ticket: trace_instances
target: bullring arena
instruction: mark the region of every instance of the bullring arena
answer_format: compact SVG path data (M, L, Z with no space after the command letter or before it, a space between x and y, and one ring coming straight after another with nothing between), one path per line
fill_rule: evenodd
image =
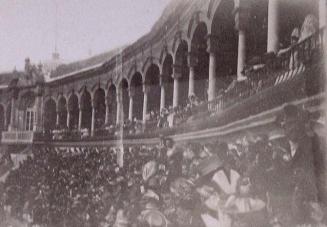
M24 70L16 70L0 74L0 129L1 133L0 154L0 226L98 227L160 227L228 227L327 226L327 163L325 131L326 21L326 1L239 0L172 0L149 32L131 44L85 60L59 65L49 71L45 65L33 63L33 59L26 58Z

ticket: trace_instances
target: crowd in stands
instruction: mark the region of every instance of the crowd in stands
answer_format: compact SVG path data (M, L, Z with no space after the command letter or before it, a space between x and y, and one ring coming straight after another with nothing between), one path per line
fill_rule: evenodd
M184 144L177 144L170 138L162 138L158 145L136 145L124 148L120 145L109 148L80 148L75 150L54 148L34 149L32 155L22 162L18 168L11 171L1 189L1 220L3 225L7 219L2 217L10 215L36 226L63 226L144 227L148 226L195 227L282 227L303 226L322 227L327 226L326 208L322 202L327 191L321 190L320 184L325 175L324 151L323 144L318 135L312 130L309 112L288 104L276 121L276 126L280 128L282 137L271 139L266 135L245 134L239 140L226 142L208 141L204 143L194 141Z

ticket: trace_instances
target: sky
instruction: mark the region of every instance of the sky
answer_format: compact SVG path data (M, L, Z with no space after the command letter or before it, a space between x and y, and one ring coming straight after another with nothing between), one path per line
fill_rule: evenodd
M33 63L38 63L50 59L55 47L55 41L57 36L57 48L61 58L66 62L70 62L83 59L135 41L148 32L159 17L170 0L0 0L0 72L11 71L15 67L19 70L23 69L24 65L24 58L29 57Z

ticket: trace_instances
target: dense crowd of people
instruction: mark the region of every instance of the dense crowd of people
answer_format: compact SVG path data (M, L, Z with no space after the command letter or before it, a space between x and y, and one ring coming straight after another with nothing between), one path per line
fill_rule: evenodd
M175 144L172 139L162 137L158 145L135 145L127 147L121 144L110 148L77 148L73 150L66 148L53 148L33 149L32 154L7 176L5 183L1 185L1 217L10 215L33 226L104 226L125 227L134 226L209 227L220 226L229 227L326 226L326 209L323 202L325 193L321 184L325 176L324 149L319 137L312 129L309 113L293 105L286 105L283 110L283 114L277 118L276 122L284 137L272 140L266 135L247 134L241 139L226 142L208 141L204 143L192 142L185 144ZM7 218L1 218L2 224L6 223Z

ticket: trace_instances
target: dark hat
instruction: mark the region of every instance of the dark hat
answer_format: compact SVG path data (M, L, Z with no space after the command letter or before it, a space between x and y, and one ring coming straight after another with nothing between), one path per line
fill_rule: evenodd
M280 127L284 127L286 123L298 121L300 121L301 118L303 114L302 114L304 111L295 105L293 104L286 104L283 108L281 112L277 117L275 121Z

